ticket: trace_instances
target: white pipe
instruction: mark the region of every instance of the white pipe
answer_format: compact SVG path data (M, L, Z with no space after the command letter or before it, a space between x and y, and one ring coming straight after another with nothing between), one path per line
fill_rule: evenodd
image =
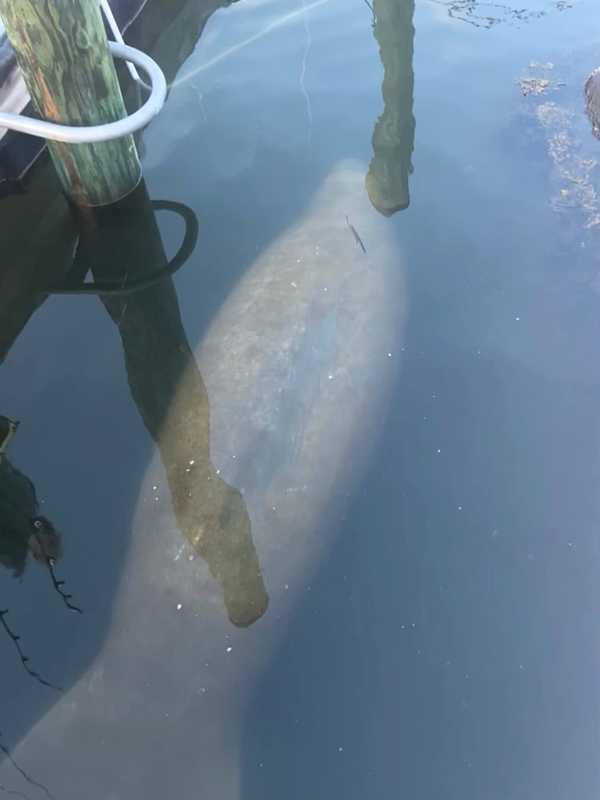
M151 93L144 105L131 115L115 122L92 126L69 126L31 118L23 115L5 112L0 114L0 127L51 140L69 143L88 143L105 141L120 138L133 133L148 124L162 110L167 94L167 86L165 77L158 64L145 53L122 43L108 42L108 46L112 55L132 62L146 72L151 82Z
M121 44L125 44L125 43L111 8L109 4L108 0L100 0L100 4L110 29L117 43ZM133 62L127 61L126 65L133 80L147 88L149 88L141 78Z

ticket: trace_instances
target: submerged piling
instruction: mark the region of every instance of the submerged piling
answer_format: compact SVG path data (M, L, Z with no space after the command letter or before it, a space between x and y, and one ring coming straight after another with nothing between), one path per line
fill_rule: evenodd
M112 57L107 46L107 39L98 1L88 0L0 0L0 14L35 107L42 118L57 123L80 126L98 125L122 119L127 114ZM75 204L85 206L108 205L129 194L141 180L141 167L133 137L129 135L120 139L90 144L47 143L65 192Z

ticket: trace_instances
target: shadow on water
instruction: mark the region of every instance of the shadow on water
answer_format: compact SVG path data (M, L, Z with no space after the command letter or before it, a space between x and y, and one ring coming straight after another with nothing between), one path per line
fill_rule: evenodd
M249 520L241 494L216 475L208 455L208 402L205 388L184 333L172 282L156 271L166 260L153 210L143 185L118 209L106 209L79 217L60 194L52 167L43 155L17 194L4 199L1 206L3 267L0 271L0 357L3 363L30 319L52 293L98 294L121 336L131 394L144 423L161 454L168 477L178 524L221 586L231 623L246 627L262 615L269 604L252 540ZM20 663L34 680L69 689L93 660L108 629L111 598L117 586L127 546L126 527L139 492L139 479L148 461L149 448L136 446L121 479L118 496L110 501L110 511L100 516L108 526L86 543L68 524L73 515L63 508L57 520L64 537L62 542L52 523L41 513L35 488L21 467L12 466L13 455L2 452L0 464L0 563L22 578L28 556L48 567L52 589L69 602L65 581L53 571L63 546L68 556L68 584L78 587L85 617L65 625L65 618L50 614L44 625L39 612L26 611L29 604L45 603L44 591L34 574L31 582L6 584L1 617L7 644L16 646L15 664ZM186 3L170 4L152 3L151 14L142 14L131 28L131 41L151 51L171 78L192 50L211 13L223 3ZM5 747L14 745L57 698L46 685L37 690L19 677L7 656L3 684L7 691L0 726ZM186 386L177 392L177 408L169 412L176 385L184 373ZM178 415L194 428L195 438L186 438ZM77 285L91 268L95 286ZM75 483L76 478L64 472L62 480ZM7 417L0 418L0 428L11 425ZM91 471L90 478L97 483L101 476ZM195 458L182 462L193 449ZM8 623L14 611L16 623Z
M166 474L177 524L193 548L207 563L212 574L221 584L230 621L240 627L251 625L265 612L268 601L251 535L250 521L242 495L218 475L210 460L209 402L207 392L183 327L174 286L170 279L164 279L155 286L132 292L124 287L144 283L162 264L167 270L167 261L151 203L143 184L121 204L84 214L79 254L94 276L94 288L110 284L121 289L101 291L100 298L121 336L130 391L141 417L159 451ZM126 276L112 258L116 248L128 268ZM194 245L191 240L181 260L189 256ZM194 220L184 209L187 225L194 224ZM180 212L179 204L170 204L167 208Z
M0 564L11 571L15 577L22 577L29 554L37 561L50 565L61 557L62 551L60 536L50 521L40 513L40 508L34 486L30 479L12 465L6 451L9 442L18 429L18 422L0 416Z
M192 255L196 242L197 222L192 211L175 202L150 202L143 181L133 194L113 207L80 211L69 209L61 198L56 199L47 228L54 235L65 230L70 234L55 246L62 256L40 275L39 265L45 237L37 239L38 249L1 275L12 312L5 315L0 330L4 357L33 312L49 294L74 295L97 295L117 328L121 340L131 397L159 452L167 477L173 510L181 532L221 586L230 622L239 627L247 627L263 615L269 603L252 539L250 521L242 495L219 476L209 457L209 404L206 390L182 325L176 293L169 275ZM21 577L29 554L49 568L54 588L72 609L71 598L53 572L61 551L61 541L51 522L39 513L39 504L32 482L11 464L5 451L18 426L6 417L1 417L2 449L0 456L0 511L1 517L0 562ZM103 637L108 620L96 611L87 649L69 625L68 644L55 648L51 669L66 690L91 661ZM93 577L101 582L96 591L104 597L100 605L107 613L112 584L116 585L120 555L127 551L122 522L112 535L103 539L104 563ZM155 217L155 210L177 212L186 222L186 232L179 252L168 262ZM19 642L21 638L7 623L5 610L1 612L0 620L29 676L51 689L53 685L34 668ZM26 692L9 722L23 736L26 730L18 720L39 716L39 697ZM14 741L15 729L7 728L6 742ZM51 288L44 284L53 273L56 281ZM68 652L71 656L69 665L60 656ZM67 534L64 547L74 544ZM94 280L83 281L89 272ZM34 643L34 631L27 636ZM134 507L134 496L127 505Z
M207 393L184 332L173 284L167 277L157 282L156 267L166 259L144 184L116 210L107 208L84 215L74 214L58 190L57 182L49 163L43 156L18 194L5 199L0 208L3 220L2 237L3 267L0 273L0 350L4 362L34 314L44 305L50 293L98 296L120 336L131 395L146 428L159 451L167 476L173 508L180 530L219 582L230 621L238 627L246 627L263 615L269 602L253 542L249 519L241 493L218 476L210 461ZM109 629L112 602L128 550L128 528L150 452L132 432L121 430L128 443L115 479L104 479L96 468L106 457L104 446L93 432L88 441L98 452L90 462L61 464L61 481L73 486L75 504L102 503L98 516L91 510L86 530L72 530L71 520L82 517L65 506L55 518L63 537L65 579L83 610L83 618L66 621L46 604L45 589L31 570L24 583L7 585L10 613L19 611L18 627L4 631L19 638L27 665L65 691L74 685L97 655ZM3 746L13 747L57 699L50 689L20 679L16 666L23 667L23 661L15 656L15 670L7 658L1 727ZM186 46L173 57L163 23L156 47L164 47L163 65L172 59L171 76L197 40L190 33L193 20L201 32L209 14L195 3L182 4ZM213 314L256 253L228 251L230 264L214 294ZM304 198L264 231L263 248L300 212ZM276 153L264 153L269 169L290 172L290 164L281 164ZM36 543L28 540L26 550L12 560L20 569L28 552L36 559ZM97 424L89 414L87 423L78 423L77 434L87 438L85 428ZM141 38L148 34L141 17L135 24ZM84 437L77 458L91 451ZM11 446L18 464L20 435ZM93 286L81 283L91 269ZM110 414L112 401L108 396L103 411ZM95 356L92 348L85 357L93 363ZM55 412L49 404L46 425ZM49 552L40 559L52 566ZM27 430L28 418L22 419L22 430ZM73 298L62 301L76 304L81 301ZM60 578L54 582L66 592ZM32 512L37 501L28 500ZM232 181L232 192L240 187ZM85 492L86 483L95 488Z
M185 262L193 253L197 226L194 215L184 211L189 228L179 253L167 265L152 207L142 182L134 194L116 208L91 211L80 217L58 195L41 227L46 225L62 258L50 262L50 269L39 270L42 259L48 264L48 237L40 235L31 251L26 245L18 248L23 260L15 259L2 275L3 298L9 305L0 325L3 359L33 312L51 294L100 294L107 309L116 309L119 303L130 305L128 320L136 318L139 328L121 327L127 362L131 361L132 341L136 334L149 343L153 334L158 340L169 333L169 319L178 319L177 304L172 284L164 275ZM28 554L48 568L53 587L70 610L81 611L65 588L65 581L57 579L54 568L62 552L61 538L48 518L42 515L34 485L24 473L13 466L6 452L18 425L5 417L1 417L2 448L0 454L0 509L2 530L0 561L19 578L24 574ZM114 536L103 540L103 562L94 576L97 594L103 598L85 622L88 633L87 648L85 637L78 638L73 626L69 626L65 642L53 648L52 670L64 689L69 687L90 661L106 623L102 616L110 597L111 569L116 580L119 557L125 546L122 523L116 528ZM162 382L149 380L146 393L138 388L134 395L143 416L152 418L151 433L159 437L163 412L174 386L165 380L168 371L157 348L153 353L155 369L161 370ZM15 645L22 664L31 677L46 686L57 686L43 677L22 649L21 636L7 622L7 611L2 611L2 626ZM221 552L209 552L202 550L216 576L225 581L226 571ZM180 325L176 340L168 343L186 363L191 356ZM10 724L30 716L29 701L40 702L37 695L28 693L28 699L21 698L18 715L11 715ZM156 315L151 319L136 310L149 308L162 295L169 299L152 310ZM97 279L96 283L79 285L78 280L91 269ZM164 407L149 394L153 386L161 393ZM76 546L71 531L66 537L65 547ZM17 226L16 232L22 243L28 241L21 227ZM172 313L161 329L159 324L167 308ZM160 203L157 207L179 210L178 204ZM58 235L66 231L69 235L59 242ZM53 277L59 288L46 284ZM35 645L34 634L29 634L30 646ZM22 723L16 723L16 728L23 736ZM10 729L6 735L8 742L14 738ZM166 357L174 355L167 349L161 353ZM120 312L121 322L126 315L123 307ZM140 305L135 293L143 297ZM122 224L110 225L117 219ZM147 411L154 404L152 415ZM176 379L177 371L169 373Z
M61 536L49 519L41 514L35 487L28 477L12 465L7 454L8 444L18 430L19 423L0 415L0 564L17 578L23 577L29 557L47 567L53 587L69 610L81 613L80 609L71 602L72 598L63 588L65 582L56 578L55 565L62 555L62 545ZM52 684L35 669L20 643L21 636L13 630L9 618L9 609L3 608L0 612L0 625L13 644L25 672L38 683L49 688L59 688Z

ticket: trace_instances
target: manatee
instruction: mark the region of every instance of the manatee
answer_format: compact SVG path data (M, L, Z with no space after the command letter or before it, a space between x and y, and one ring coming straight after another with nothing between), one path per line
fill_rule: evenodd
M149 798L206 796L214 800L241 798L238 739L245 702L286 628L290 614L334 540L348 500L368 465L371 448L382 431L393 382L400 368L407 301L403 260L386 219L374 210L364 189L365 164L346 160L334 165L304 215L261 252L243 275L182 367L159 426L145 420L157 444L140 490L130 544L106 642L90 668L32 729L13 754L19 763L34 764L37 781L49 782L56 797L126 798L134 791ZM238 609L258 597L265 604L250 614L247 626L232 624L223 572L231 569L230 581L254 574L237 599ZM220 539L233 543L222 548L220 567L211 569L209 554L200 547L208 525L218 525ZM359 247L347 224L347 215L366 248ZM136 371L128 364L130 386Z

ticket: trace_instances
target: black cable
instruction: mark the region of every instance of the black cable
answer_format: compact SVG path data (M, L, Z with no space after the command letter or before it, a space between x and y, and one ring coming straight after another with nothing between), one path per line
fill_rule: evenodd
M151 201L152 207L156 210L167 210L178 214L183 220L185 224L185 233L181 246L175 255L166 266L156 270L142 279L125 283L113 281L105 281L84 283L76 287L70 287L64 284L49 288L44 292L48 294L75 295L96 295L115 296L126 295L149 288L166 277L171 276L184 265L196 247L199 230L198 220L193 210L184 204L173 201L163 200Z

